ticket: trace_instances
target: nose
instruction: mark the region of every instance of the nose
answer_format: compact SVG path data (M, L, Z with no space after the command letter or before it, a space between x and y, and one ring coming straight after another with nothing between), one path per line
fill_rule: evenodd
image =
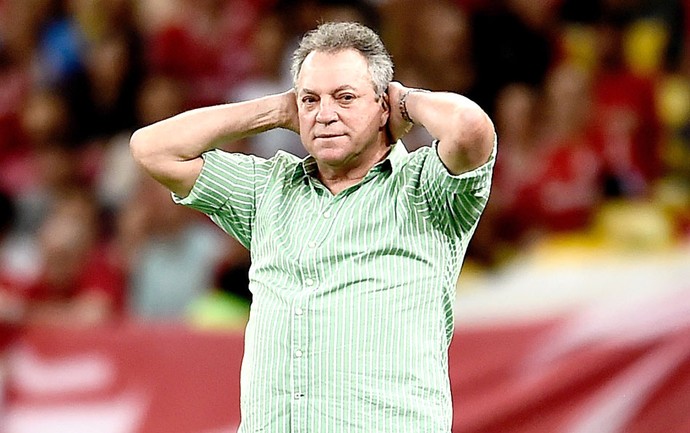
M322 98L319 103L318 111L316 117L316 121L320 123L326 124L330 124L338 119L338 114L337 114L335 101L331 98Z

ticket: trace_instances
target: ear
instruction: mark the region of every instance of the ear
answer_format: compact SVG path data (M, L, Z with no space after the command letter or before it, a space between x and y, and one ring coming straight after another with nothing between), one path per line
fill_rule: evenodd
M382 111L380 123L379 127L383 127L387 124L390 114L390 110L389 97L387 92L386 92L382 94L380 98L380 102L382 106L383 111Z

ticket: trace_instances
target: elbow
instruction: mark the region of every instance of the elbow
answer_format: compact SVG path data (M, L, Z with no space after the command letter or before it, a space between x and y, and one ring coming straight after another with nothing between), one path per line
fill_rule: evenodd
M135 131L130 138L129 143L130 152L134 160L143 167L147 166L146 162L150 157L150 150L153 148L148 137L147 128L145 127Z
M176 153L166 146L167 142L156 127L148 126L137 130L132 134L129 141L130 153L137 164L149 175L168 189L183 197L189 193L201 169L201 157L193 160L181 160Z
M495 133L494 124L486 113L476 105L472 107L456 110L453 117L455 134L449 141L465 170L472 170L488 162L493 149L495 138Z

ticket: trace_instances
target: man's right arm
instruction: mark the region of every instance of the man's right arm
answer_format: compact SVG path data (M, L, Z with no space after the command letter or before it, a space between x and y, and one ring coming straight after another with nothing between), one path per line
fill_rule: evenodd
M298 132L297 109L294 92L291 90L283 93L247 101L194 109L155 123L135 131L130 140L130 146L133 157L151 176L180 197L184 197L188 195L200 173L203 165L202 154L225 143L236 140L274 128L285 128Z

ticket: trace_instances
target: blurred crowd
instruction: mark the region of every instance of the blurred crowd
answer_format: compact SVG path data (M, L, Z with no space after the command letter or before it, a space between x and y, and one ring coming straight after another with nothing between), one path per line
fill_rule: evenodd
M128 140L134 129L193 107L248 99L290 88L289 58L303 32L326 20L357 20L379 30L396 63L395 79L408 86L459 92L478 102L495 120L500 145L491 200L468 253L468 262L493 270L541 241L570 233L603 242L622 234L626 248L665 248L690 241L690 24L690 0L302 0L0 0L0 322L93 325L132 316L141 319L181 319L202 310L209 314L246 305L251 297L247 289L249 253L198 213L172 203L168 192L140 172L129 155ZM271 157L279 148L304 156L298 135L285 131L272 132L224 146L229 150ZM430 142L423 128L415 128L405 141L410 150Z

